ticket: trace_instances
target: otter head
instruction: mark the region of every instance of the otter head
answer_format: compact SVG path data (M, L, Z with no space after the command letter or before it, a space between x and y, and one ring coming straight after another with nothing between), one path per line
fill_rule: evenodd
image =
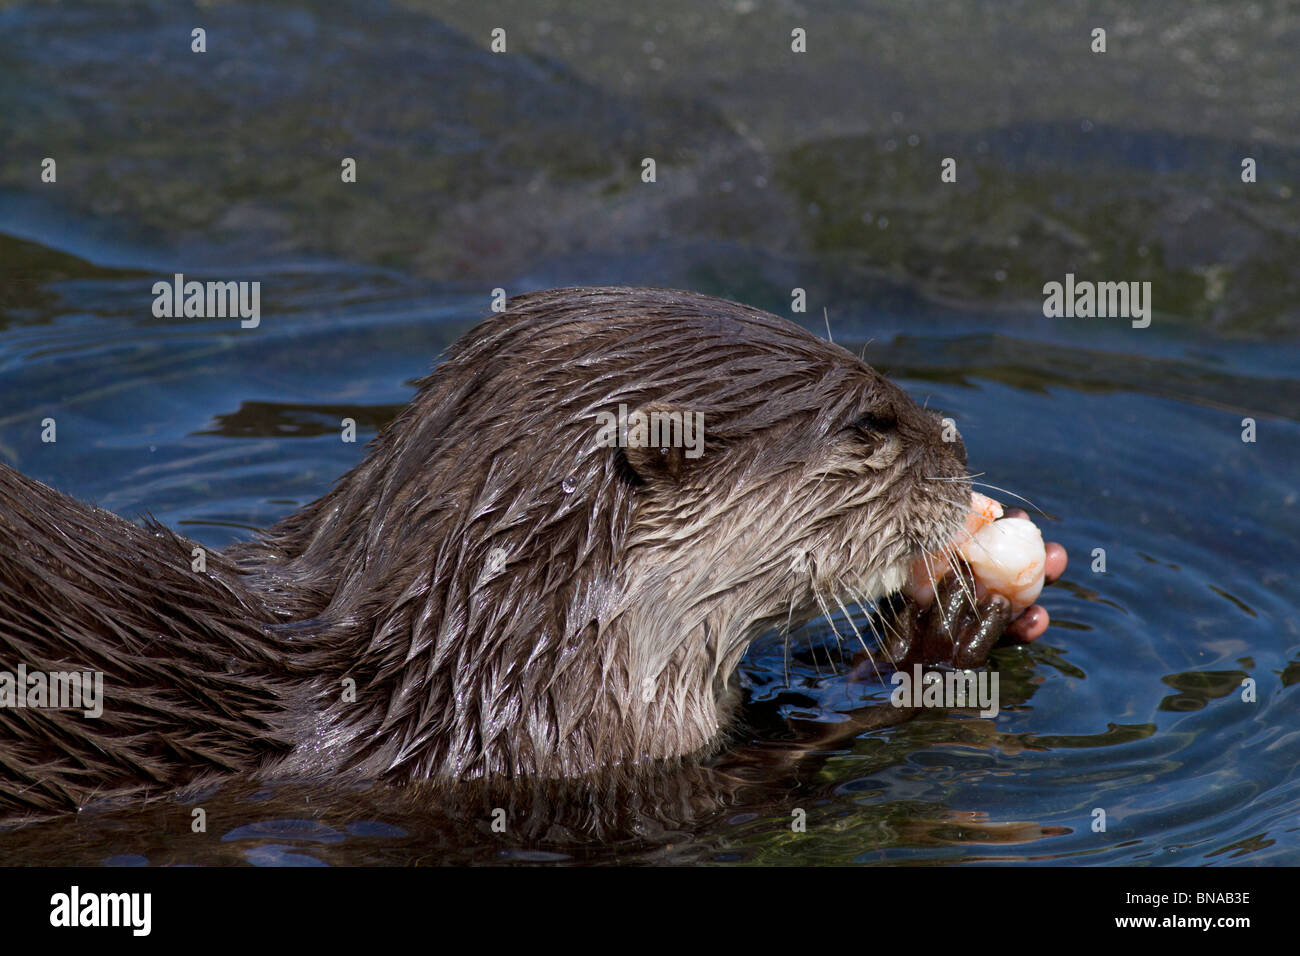
M715 729L725 715L698 703L700 698L722 699L726 683L751 641L773 627L787 630L817 615L835 616L854 604L868 605L904 586L915 558L943 551L961 527L970 504L965 449L956 431L850 353L780 318L728 303L691 296L671 305L655 300L659 342L645 338L634 365L640 402L628 416L640 425L695 420L704 437L698 455L660 440L638 445L630 427L623 452L634 480L629 526L619 568L619 586L633 685L640 684L646 700L674 714L693 714L700 722L697 733Z
M701 752L716 742L726 719L729 678L753 638L852 602L869 602L901 587L913 557L942 547L961 528L969 497L961 440L945 441L940 420L854 356L783 319L722 300L659 289L583 289L527 294L465 336L425 381L416 398L372 444L370 455L329 494L275 528L267 542L279 587L297 583L294 636L310 635L302 660L321 675L322 737L344 762L376 773L411 777L574 776L616 768L633 769ZM357 680L357 702L336 701L339 675Z

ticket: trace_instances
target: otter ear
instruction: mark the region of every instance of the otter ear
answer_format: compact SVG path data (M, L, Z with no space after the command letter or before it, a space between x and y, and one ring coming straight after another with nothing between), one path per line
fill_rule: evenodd
M644 481L658 480L675 482L680 480L696 466L704 450L704 413L664 402L654 401L642 405L627 414L620 424L619 441L627 461L638 477Z

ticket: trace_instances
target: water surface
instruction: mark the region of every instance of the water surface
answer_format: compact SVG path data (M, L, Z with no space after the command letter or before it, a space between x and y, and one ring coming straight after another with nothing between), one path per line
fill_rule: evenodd
M793 640L762 639L742 665L751 730L737 745L747 785L675 816L663 795L632 834L513 841L465 825L420 790L228 787L193 799L209 811L209 833L191 834L188 802L101 812L0 832L2 863L252 863L630 862L1222 864L1300 862L1297 580L1300 354L1294 337L1298 220L1291 192L1300 166L1293 91L1296 11L1289 5L1248 5L1234 18L1209 3L1157 3L1136 13L1101 3L1047 15L1027 2L998 24L955 2L922 25L900 3L799 12L762 4L667 5L651 16L562 4L542 17L524 5L0 4L0 457L31 476L132 518L148 513L209 547L240 540L324 492L363 452L338 440L338 420L354 417L364 441L396 413L443 348L486 313L490 290L612 283L688 287L789 314L790 288L808 289L809 311L792 317L844 344L958 421L980 479L1033 501L1073 562L1043 598L1055 626L1036 644L997 651L1004 707L996 719L944 712L854 736L792 770L781 756L787 721L828 726L888 694L882 685L853 680L848 623L820 621ZM1043 319L1038 290L1067 274L1154 283L1156 321ZM179 270L191 278L262 282L262 324L153 318L151 284ZM1111 61L1089 60L1075 48L1095 20L1111 25ZM785 54L790 16L807 20L819 45L802 60ZM938 189L938 159L962 156L957 188ZM486 31L507 24L512 53L488 53ZM189 53L189 29L207 23L210 53ZM358 183L338 182L339 157L359 156ZM660 156L660 183L639 182L642 156ZM1240 183L1240 156L1260 158L1260 182ZM38 182L42 157L58 158L58 184ZM58 419L58 443L38 440L44 417ZM807 833L791 833L793 811L807 812Z

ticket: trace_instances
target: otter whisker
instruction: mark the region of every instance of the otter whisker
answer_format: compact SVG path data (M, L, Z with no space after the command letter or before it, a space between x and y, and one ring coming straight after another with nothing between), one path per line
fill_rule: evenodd
M868 611L866 620L876 637L880 647L891 664L896 663L881 632L876 627L878 622L887 632L902 641L902 634L891 626L886 615L880 609L879 602L871 599L862 591L844 582L846 588L857 603Z
M888 627L882 616L878 615L879 609L878 602L874 601L860 588L839 577L837 583L864 613L864 621L872 633L876 645L885 655L892 665L894 661L877 623ZM872 664L877 679L884 681L873 650L864 643L863 648ZM855 626L855 632L860 635Z
M988 556L992 558L991 552L988 550L987 546L978 540L972 537L970 543L980 548Z
M1045 517L1050 517L1050 515L1035 503L1025 497L986 482L971 482L986 488L993 490L1020 500Z
M847 609L837 595L836 600L844 610L846 618L858 639L878 681L883 683L884 679L875 656L863 638ZM879 635L871 621L871 616L868 610L865 619L872 630L878 646L880 641ZM855 603L862 607L863 603L860 598L854 596ZM847 590L852 591L842 580L838 583Z
M877 646L884 649L884 643L879 632L876 628L871 610L869 610L870 604L866 599L866 595L862 593L841 579L839 583L850 595L856 604L866 612L865 621L872 630ZM883 683L884 679L874 654L864 643L864 650L875 674L877 679Z
M826 621L835 637L837 647L842 646L842 637L835 623L832 611L818 588L814 587L812 591L813 596L821 612L822 616ZM821 676L820 666L817 673ZM814 663L816 664L815 652L814 654Z
M835 637L835 646L840 649L844 644L844 637L835 623L835 611L831 611L831 605L827 604L826 597L819 589L813 588L813 597L822 612L822 616L831 627L831 632ZM832 663L831 658L827 657L827 663Z
M783 660L785 683L786 688L790 687L790 671L792 639L790 634L795 602L795 597L792 593L788 607L787 621L784 632L784 639Z
M836 603L844 614L847 622L857 638L863 649L870 655L870 650L857 626L854 622L853 617L837 593L833 595ZM843 581L837 581L841 586L843 586Z
M884 614L879 612L879 606L877 602L871 601L864 592L846 582L841 582L857 604L866 611L866 623L871 629L876 640L877 645L891 665L897 664L883 635L876 625L878 624L901 641L903 637L889 623ZM872 654L868 649L868 655L871 659L878 678L882 677Z
M964 577L957 569L958 568L957 559L950 545L943 545L940 550L952 568L952 572L958 581L958 585L961 589L973 613L979 615L974 597ZM922 551L922 557L926 570L927 577L933 593L933 600L938 601L938 580L942 580L942 575L936 580L934 569L930 562L931 555L930 551Z
M943 552L953 570L952 573L958 584L973 614L978 617L977 597L971 584L959 569L964 562L953 545L950 543L943 546Z
M935 578L934 570L930 559L932 554L927 550L922 550L922 560L925 568L927 579L933 593L937 598L938 587L938 583Z
M889 617L882 612L879 618L881 624L887 632L899 641L900 646L906 643L905 637L900 630L890 623ZM884 649L885 655L890 664L897 667L898 661L892 654L888 645L884 645Z

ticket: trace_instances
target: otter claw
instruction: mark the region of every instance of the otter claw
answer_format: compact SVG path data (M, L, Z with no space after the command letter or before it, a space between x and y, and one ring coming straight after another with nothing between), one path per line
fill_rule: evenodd
M989 655L1011 621L1011 606L1009 601L1000 595L990 595L979 604L980 615L964 634L964 640L959 643L953 655L953 666L960 668L973 668L982 666L987 662Z
M900 667L919 663L925 665L945 664L963 669L984 666L993 649L1012 623L1011 604L1004 596L986 593L976 599L973 579L964 568L960 580L955 573L941 582L934 601L924 610L909 599L896 612L890 638L885 648L887 655Z

